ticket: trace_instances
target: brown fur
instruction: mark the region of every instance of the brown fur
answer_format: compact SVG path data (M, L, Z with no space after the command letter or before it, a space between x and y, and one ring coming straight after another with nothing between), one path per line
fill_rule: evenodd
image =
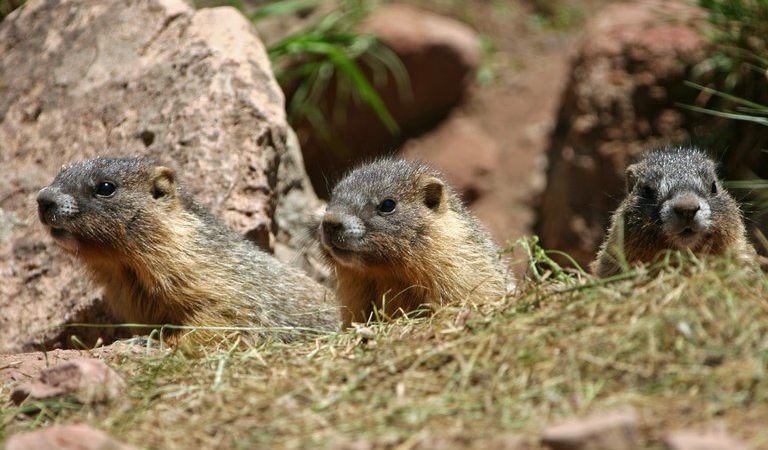
M100 158L65 168L51 185L39 193L41 221L52 229L52 233L61 247L77 256L93 274L96 281L105 287L105 298L116 316L129 322L194 326L235 326L265 328L255 334L276 333L283 338L291 338L291 328L309 328L317 330L333 330L338 325L338 311L324 288L296 269L282 264L227 228L197 203L177 184L173 171L144 158ZM112 197L102 198L95 194L94 186L104 181L113 182L118 187ZM195 338L207 335L195 332Z
M328 262L334 270L338 297L342 306L343 323L364 322L373 317L374 307L387 318L421 308L456 302L476 303L502 298L507 290L507 271L498 256L498 251L483 227L464 207L456 194L437 172L421 164L399 160L381 160L355 170L334 188L324 221L318 228L318 237ZM323 230L328 220L346 222L350 227L363 226L366 230L355 241L355 248L342 254L330 244ZM376 205L386 198L396 200L398 208L388 216L376 212Z

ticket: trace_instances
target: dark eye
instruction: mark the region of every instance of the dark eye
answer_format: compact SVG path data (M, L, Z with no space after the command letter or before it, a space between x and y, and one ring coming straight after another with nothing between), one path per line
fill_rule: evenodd
M718 190L717 185L715 181L713 181L711 187L711 194L713 195L717 194Z
M379 204L377 208L379 212L384 213L386 214L391 213L395 210L397 204L394 200L390 199L385 199Z
M640 196L645 199L652 200L655 198L655 190L651 187L647 185L643 186L642 185L640 192Z
M100 197L111 197L114 193L117 187L113 183L109 182L102 182L97 184L94 190L95 194Z

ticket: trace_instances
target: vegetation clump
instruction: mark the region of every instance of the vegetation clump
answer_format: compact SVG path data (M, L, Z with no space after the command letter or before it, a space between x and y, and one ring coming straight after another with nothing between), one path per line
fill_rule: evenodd
M514 298L481 304L468 304L440 309L432 318L401 318L389 324L371 324L306 342L285 343L269 341L246 347L233 342L218 349L204 349L200 359L189 359L178 353L165 354L128 352L114 356L111 363L129 382L127 396L108 405L95 408L59 402L36 406L42 412L31 417L18 414L31 404L16 408L4 403L0 417L3 436L47 424L85 421L128 443L157 448L336 447L362 441L378 446L427 445L437 442L482 446L509 434L524 436L536 447L538 434L545 425L565 417L631 405L641 414L646 448L655 448L663 432L679 427L709 427L715 421L756 447L768 445L768 434L763 425L768 419L768 303L768 279L760 272L745 270L725 259L704 259L673 253L655 267L644 267L601 281L579 272L566 272L550 260L543 251L528 243L534 270ZM0 388L0 397L8 398L8 386Z

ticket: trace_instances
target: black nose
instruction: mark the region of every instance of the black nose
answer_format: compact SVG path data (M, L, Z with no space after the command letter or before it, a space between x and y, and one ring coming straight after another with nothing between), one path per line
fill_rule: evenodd
M37 200L38 206L38 210L41 220L45 221L44 220L48 213L56 207L57 203L56 204L55 194L48 189L43 189L38 193Z
M692 221L696 214L700 209L700 203L698 199L690 197L686 197L678 200L671 206L676 216L686 221Z

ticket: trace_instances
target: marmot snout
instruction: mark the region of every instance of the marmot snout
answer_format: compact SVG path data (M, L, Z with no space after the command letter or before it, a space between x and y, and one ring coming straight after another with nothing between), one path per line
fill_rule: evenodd
M662 228L670 242L679 248L691 248L709 231L711 224L711 211L708 201L694 192L689 192L680 195L676 195L662 205L660 214L662 222Z

